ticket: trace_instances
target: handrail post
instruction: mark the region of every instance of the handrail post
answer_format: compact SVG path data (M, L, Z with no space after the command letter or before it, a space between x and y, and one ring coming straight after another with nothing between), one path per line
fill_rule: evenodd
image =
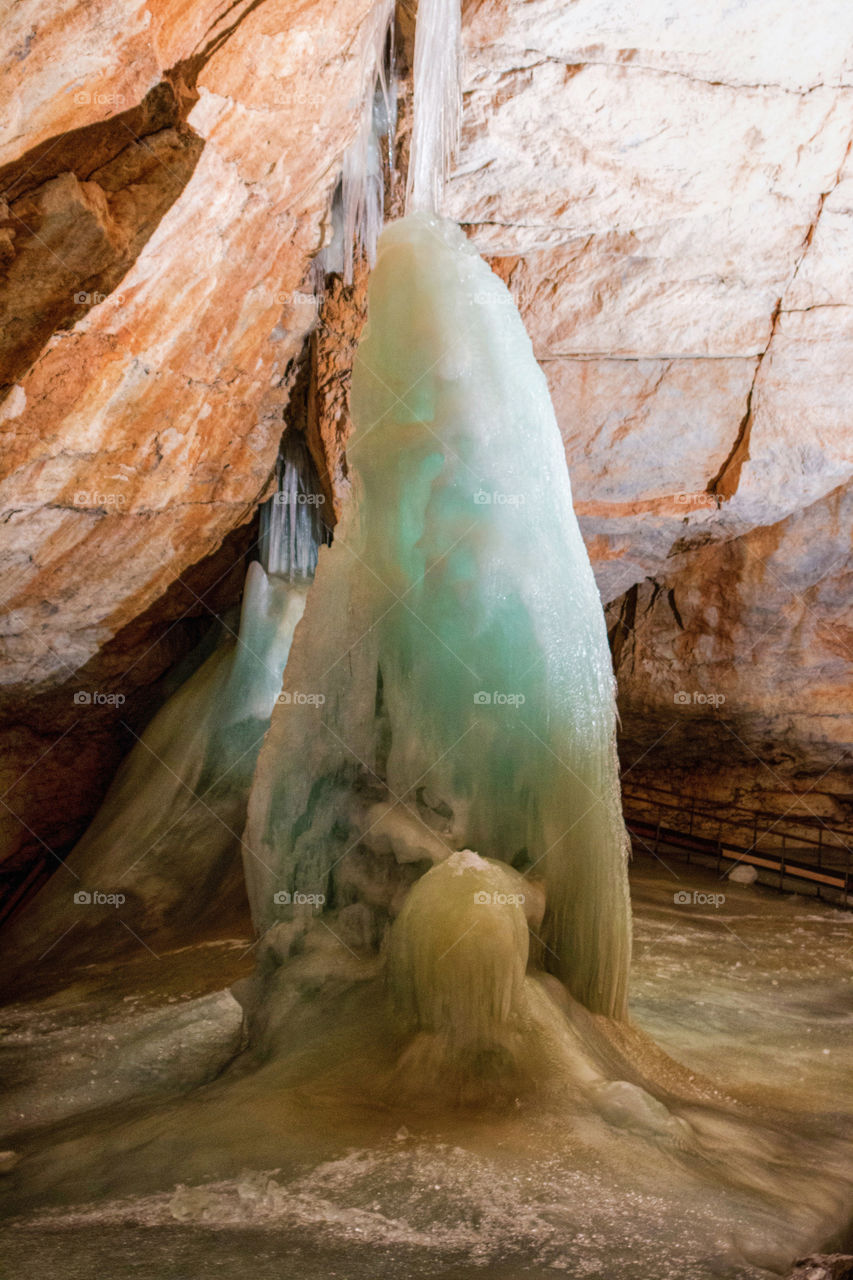
M721 816L722 804L697 800L695 793L675 792L663 787L650 786L642 794L641 809L646 826L654 826L654 854L658 852L663 842L663 829L674 831L676 838L673 853L691 863L694 837L702 860L710 854L710 847L716 847L717 874L721 873L723 857L736 861L734 853L724 854L723 830L726 825L727 839L740 840L739 831L748 830L752 818L752 851L759 853L761 839L769 840L764 855L770 865L776 858L778 874L777 891L784 892L788 866L788 842L790 836L795 857L792 877L796 886L809 879L807 873L801 878L795 855L799 852L809 868L826 872L832 892L841 894L843 906L853 907L853 853L848 843L853 837L853 828L828 826L817 818L817 839L812 836L813 827L805 818L789 820L787 829L779 830L785 815L774 817L775 811L743 807L725 810L726 820ZM811 888L821 900L826 896L818 876ZM717 820L717 835L713 840L709 834ZM697 821L702 824L702 835L696 835ZM626 798L632 787L629 780L625 786ZM742 819L734 819L732 814L743 814ZM673 827L663 827L668 821Z

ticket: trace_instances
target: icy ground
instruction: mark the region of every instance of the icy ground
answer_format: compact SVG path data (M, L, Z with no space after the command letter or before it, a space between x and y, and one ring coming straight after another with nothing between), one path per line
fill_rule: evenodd
M58 1270L69 1280L196 1280L203 1276L258 1280L295 1276L302 1280L495 1276L500 1280L561 1275L581 1280L757 1280L784 1273L786 1257L775 1217L735 1184L711 1194L666 1142L600 1126L577 1116L561 1130L552 1117L528 1106L490 1118L417 1117L408 1125L362 1098L336 1110L335 1098L283 1090L279 1116L263 1076L245 1075L227 1088L213 1079L238 1049L233 1002L218 985L249 971L251 941L230 937L156 959L142 955L121 972L97 965L58 992L5 1008L0 1068L12 1083L8 1141L22 1159L5 1179L4 1273L26 1280ZM797 1138L850 1124L850 980L853 963L853 914L752 886L717 881L713 874L640 860L631 872L636 926L631 1015L673 1057L752 1103L790 1110Z

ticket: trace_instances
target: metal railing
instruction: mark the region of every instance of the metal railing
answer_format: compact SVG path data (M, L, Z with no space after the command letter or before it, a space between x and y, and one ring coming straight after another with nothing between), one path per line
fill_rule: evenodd
M721 875L738 863L754 866L762 883L784 890L807 889L840 905L852 907L850 890L853 883L853 828L827 822L818 815L787 812L782 814L736 805L729 805L675 793L655 785L642 786L625 782L622 789L626 824L633 841L656 855L664 848L670 854L705 863L712 859Z

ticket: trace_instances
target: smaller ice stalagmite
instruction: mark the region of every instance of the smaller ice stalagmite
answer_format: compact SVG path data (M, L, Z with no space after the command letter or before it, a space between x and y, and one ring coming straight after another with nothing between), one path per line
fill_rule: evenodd
M388 984L397 1025L406 1045L396 1070L393 1089L396 1096L437 1092L447 1102L497 1101L522 1091L529 1073L532 1027L526 978L530 934L524 904L530 897L527 881L511 868L465 850L452 854L415 882L391 930L387 952Z
M394 1003L403 1023L411 1030L446 1036L454 1044L477 1048L495 1043L518 1003L525 975L529 942L527 924L523 908L525 882L520 875L502 864L486 861L468 849L453 854L420 879L412 889L391 932L389 951L389 977Z
M302 615L320 544L328 538L323 519L323 492L305 443L295 432L286 434L279 461L277 491L261 510L260 561L249 563L237 633L225 627L217 647L154 716L119 769L94 820L68 858L77 880L60 870L23 914L11 933L21 929L20 955L39 954L61 933L60 921L75 926L74 939L99 922L96 912L82 913L73 900L73 891L109 889L126 897L131 925L142 933L182 918L195 919L232 878L243 829L248 795L260 745L276 701L296 626Z

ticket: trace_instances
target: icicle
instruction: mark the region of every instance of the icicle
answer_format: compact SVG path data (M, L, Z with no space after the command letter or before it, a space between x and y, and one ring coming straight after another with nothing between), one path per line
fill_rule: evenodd
M415 36L413 124L407 184L407 211L439 211L444 186L458 144L461 116L461 0L419 0Z
M238 637L219 712L222 728L214 745L214 753L224 761L229 757L229 737L231 726L249 720L260 724L268 720L281 689L282 675L295 628L304 611L307 582L286 582L264 571L260 563L254 561L249 567L245 581Z
M366 43L366 78L371 86L357 136L344 154L341 181L333 199L332 216L333 234L331 243L322 251L321 258L325 272L342 272L345 284L352 284L355 258L362 253L371 267L375 264L377 239L382 229L384 214L384 184L383 161L390 166L393 162L393 136L396 123L396 95L394 78L393 25L394 0L381 0L374 10L372 31Z
M291 582L309 582L313 578L319 545L330 541L329 530L323 519L324 496L317 471L303 436L290 429L284 436L277 466L277 492L260 510L259 559L269 574L282 577Z
M330 213L331 227L331 238L324 248L317 254L315 261L316 266L312 265L312 282L322 281L322 287L318 290L315 283L315 292L324 292L326 274L344 275L347 255L345 250L342 182L339 182L334 191Z
M344 265L344 282L351 285L353 278L356 253L364 253L371 268L375 262L376 245L383 221L383 181L380 144L373 128L373 114L371 110L366 126L344 156L342 181Z

